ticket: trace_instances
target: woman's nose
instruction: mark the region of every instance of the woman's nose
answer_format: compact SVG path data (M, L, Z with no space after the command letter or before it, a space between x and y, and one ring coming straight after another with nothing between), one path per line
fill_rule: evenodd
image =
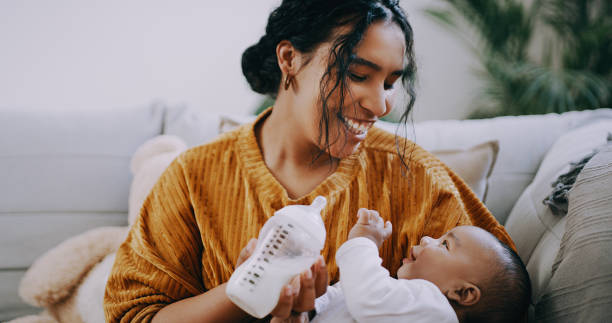
M383 87L375 88L371 90L363 101L362 106L368 110L374 115L378 118L387 115L390 111L390 104L388 104L387 100L389 93L386 92Z

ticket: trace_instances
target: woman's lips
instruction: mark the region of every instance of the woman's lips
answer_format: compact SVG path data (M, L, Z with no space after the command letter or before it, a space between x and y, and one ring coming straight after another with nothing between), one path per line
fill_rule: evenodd
M339 118L349 133L352 134L355 139L360 140L364 140L367 133L374 123L374 121L366 121L350 118L345 116L339 115Z

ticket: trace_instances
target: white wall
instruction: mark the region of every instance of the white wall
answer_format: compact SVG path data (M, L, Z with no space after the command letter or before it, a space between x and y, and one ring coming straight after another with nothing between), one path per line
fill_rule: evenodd
M145 104L157 99L172 103L185 103L199 108L232 113L250 113L262 97L251 92L241 73L240 60L242 51L262 36L268 14L280 0L207 1L201 0L1 0L0 5L0 107L99 108ZM420 76L419 96L415 110L415 120L461 118L467 114L476 85L470 69L475 63L463 44L421 14L420 9L432 2L425 0L407 0L403 2L413 25Z
M474 53L469 49L466 43L448 30L442 27L424 14L423 9L433 7L436 1L428 0L403 0L401 3L414 30L415 48L418 71L418 78L417 99L414 110L414 121L437 119L462 119L475 109L472 104L473 99L478 93L480 83L474 73L479 65Z

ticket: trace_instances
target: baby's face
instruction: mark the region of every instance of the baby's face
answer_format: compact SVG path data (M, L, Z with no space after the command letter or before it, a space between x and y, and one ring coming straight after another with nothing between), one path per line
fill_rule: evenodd
M499 251L501 247L498 242L491 234L480 228L472 226L460 226L452 229L438 239L434 239L426 236L421 239L420 244L412 247L397 273L398 279L424 279L436 284L443 293L452 288L456 282L462 280L477 284L487 273L489 268L496 260L495 253Z

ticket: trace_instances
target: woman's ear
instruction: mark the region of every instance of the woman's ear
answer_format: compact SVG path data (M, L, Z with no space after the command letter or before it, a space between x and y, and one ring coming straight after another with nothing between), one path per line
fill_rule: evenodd
M302 61L302 54L287 40L283 40L277 44L276 50L277 60L281 73L281 85L280 89L288 90L290 85L296 92L298 89L298 85L296 80L296 76L301 67Z
M300 62L301 56L299 52L288 40L281 40L277 45L276 49L277 61L282 74L282 75L287 76L287 75L294 76L299 69Z
M471 306L477 304L481 297L481 292L478 286L468 282L465 282L460 285L446 292L446 296L449 300L453 300L458 304L464 306Z

